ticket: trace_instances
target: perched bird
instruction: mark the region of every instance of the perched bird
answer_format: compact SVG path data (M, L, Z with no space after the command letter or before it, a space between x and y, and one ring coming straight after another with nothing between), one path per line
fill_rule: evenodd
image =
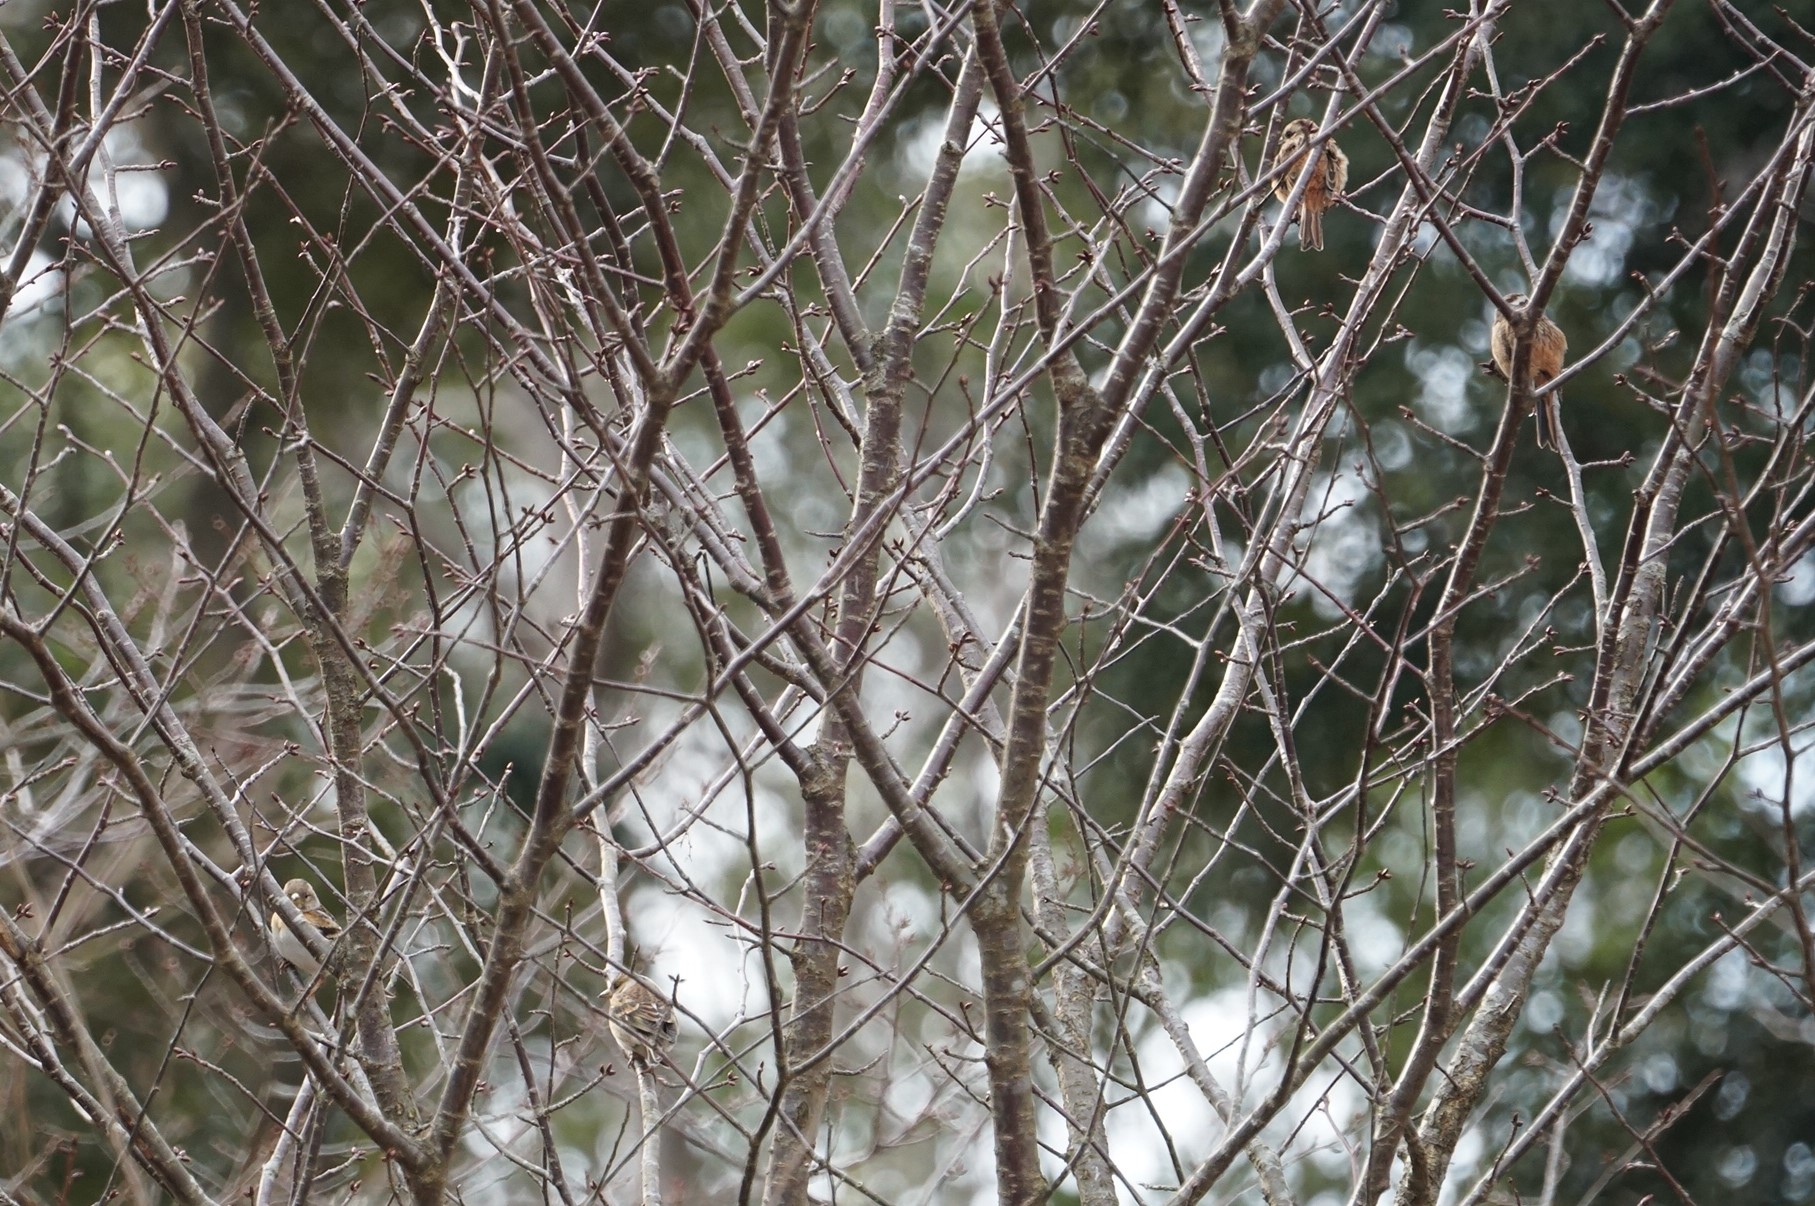
M312 884L302 878L295 878L284 884L284 893L309 925L317 931L325 942L332 944L342 933L342 925L324 909ZM273 911L269 924L272 944L278 956L305 980L313 980L321 970L321 965L304 944L289 928L279 913Z
M658 1063L676 1041L678 1030L671 1003L637 977L626 974L617 978L606 995L607 1023L614 1040L633 1065L648 1066Z
M1315 151L1312 170L1298 212L1301 248L1320 251L1323 247L1322 216L1342 195L1349 173L1349 159L1331 138ZM1288 122L1282 131L1272 168L1283 168L1275 178L1274 193L1281 202L1288 201L1303 169L1307 146L1318 130L1318 122L1300 117Z
M1527 359L1527 375L1534 389L1553 381L1561 371L1567 348L1566 338L1560 328L1546 315L1540 314L1530 336L1530 349ZM1496 311L1491 329L1490 344L1494 366L1511 383L1513 374L1514 330L1504 315ZM1539 401L1537 408L1537 437L1540 448L1555 449L1555 432L1559 417L1560 396L1554 392ZM1528 300L1525 294L1508 294L1506 301L1516 309L1523 310Z

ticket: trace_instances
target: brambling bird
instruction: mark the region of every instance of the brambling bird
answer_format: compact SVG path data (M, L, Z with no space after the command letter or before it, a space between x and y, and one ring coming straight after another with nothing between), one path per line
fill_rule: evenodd
M1312 172L1296 215L1300 225L1300 245L1302 249L1321 250L1323 246L1322 216L1341 196L1348 180L1349 160L1333 139L1327 139L1316 152L1306 152L1307 145L1319 130L1318 122L1304 117L1288 122L1282 132L1271 167L1277 169L1286 164L1275 178L1274 193L1281 202L1288 201L1304 168L1305 155L1314 153Z
M322 906L314 886L302 878L295 878L284 884L284 893L309 925L317 931L325 942L332 944L342 934L342 925ZM312 981L321 971L321 963L312 955L307 947L289 928L279 913L272 912L269 928L272 944L279 957L305 981Z
M1567 348L1566 336L1547 315L1540 314L1530 336L1530 349L1527 359L1527 373L1533 388L1541 387L1554 379L1561 371ZM1496 311L1491 329L1490 344L1493 363L1502 375L1511 383L1515 339L1512 326L1503 314ZM1537 403L1537 438L1540 448L1554 449L1556 425L1560 422L1560 396L1554 392ZM1516 309L1523 309L1528 299L1523 293L1507 295L1507 302Z
M648 1067L658 1063L676 1041L678 1030L671 1003L638 978L625 974L618 977L608 990L605 1003L608 1026L614 1040L633 1065Z

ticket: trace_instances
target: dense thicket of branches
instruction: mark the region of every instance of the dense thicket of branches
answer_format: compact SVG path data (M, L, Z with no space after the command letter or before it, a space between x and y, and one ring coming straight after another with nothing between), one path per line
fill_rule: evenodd
M0 863L0 1202L1045 1202L1168 1202L1803 1201L1815 1195L1815 938L1808 744L1815 512L1808 180L1815 155L1815 39L1783 10L1720 0L1351 4L686 4L97 2L14 4L4 11L0 240ZM1292 116L1309 116L1353 163L1321 253L1301 251L1287 216L1311 180L1272 152ZM628 970L675 1003L681 1038L665 1067L633 1066L608 1035L600 990ZM307 878L346 928L311 985L275 960L267 918L301 922L281 883ZM1525 371L1540 310L1571 345L1555 383ZM1510 382L1480 370L1497 318L1517 334ZM1535 447L1531 414L1560 400L1561 448Z

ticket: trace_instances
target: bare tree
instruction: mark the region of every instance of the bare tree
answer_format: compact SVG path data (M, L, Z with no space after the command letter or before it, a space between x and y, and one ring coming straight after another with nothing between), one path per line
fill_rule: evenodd
M6 904L0 923L0 1027L13 1109L0 1126L0 1201L926 1202L1481 1201L1707 1190L1669 1145L1721 1077L1641 1064L1722 976L1788 1052L1806 1052L1815 1003L1808 791L1796 778L1811 683L1810 251L1796 241L1815 149L1815 72L1805 29L1721 0L1556 16L1517 0L1404 16L1387 3L1113 7L705 5L632 12L490 0L462 13L361 3L276 12L229 0L107 7L85 0L5 29L7 257L0 272ZM652 993L619 1050L600 994L630 976ZM1667 196L1645 173L1693 142L1707 171ZM1301 252L1289 228L1304 204L1324 205L1325 252ZM315 885L332 920L312 926L281 883ZM1743 110L1746 139L1721 145L1703 127ZM1554 451L1530 438L1537 409L1561 423Z

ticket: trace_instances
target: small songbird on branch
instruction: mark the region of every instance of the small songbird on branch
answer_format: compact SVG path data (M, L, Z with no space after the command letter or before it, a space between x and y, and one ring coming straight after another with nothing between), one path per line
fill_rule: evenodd
M1288 122L1282 132L1271 167L1283 168L1275 178L1274 193L1281 202L1288 201L1304 168L1306 154L1314 155L1312 170L1296 216L1299 222L1301 248L1320 251L1323 246L1322 215L1341 198L1348 179L1349 159L1331 137L1316 151L1306 151L1318 130L1318 122L1300 117Z
M634 1066L649 1067L658 1064L675 1043L678 1032L672 1004L640 979L623 973L610 985L605 1002L608 1026L614 1040Z
M284 893L308 924L330 945L342 934L342 926L322 905L314 886L302 878L295 878L284 884ZM279 913L273 911L268 924L273 946L280 959L293 968L303 980L313 980L321 971L321 964L285 922Z
M1539 388L1555 379L1561 371L1567 348L1567 340L1561 329L1546 315L1540 313L1530 336L1530 349L1527 359L1527 374L1533 388ZM1514 330L1504 315L1496 311L1491 329L1490 344L1494 366L1505 379L1511 382L1513 378ZM1555 449L1557 427L1560 422L1560 394L1553 392L1539 400L1537 407L1537 436L1539 447L1547 449ZM1507 302L1517 309L1523 310L1528 299L1523 293L1507 295Z

